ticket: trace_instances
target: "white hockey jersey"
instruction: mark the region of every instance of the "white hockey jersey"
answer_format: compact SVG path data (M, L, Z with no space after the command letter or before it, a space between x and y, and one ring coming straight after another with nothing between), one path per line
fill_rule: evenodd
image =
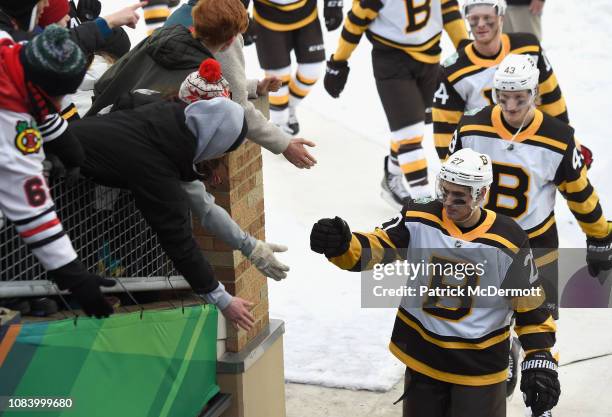
M408 367L432 378L451 383L475 386L494 384L504 381L507 375L511 315L516 315L516 329L525 350L550 349L554 344L555 325L548 311L540 307L544 299L543 290L536 290L530 295L509 296L496 290L530 291L537 278L537 271L525 232L512 219L484 209L480 221L471 230L460 230L446 215L441 202L431 201L426 203L413 202L404 208L401 216L368 233L354 232L348 249L344 254L329 259L338 267L353 271L371 270L376 264L387 264L399 259L428 266L411 277L409 286L416 289L415 293L405 295L399 307L390 343L390 351ZM443 266L443 271L435 269L437 264ZM467 273L460 275L458 266ZM456 266L448 272L448 265ZM463 292L453 294L450 289ZM472 265L470 274L466 265Z
M4 110L0 110L0 209L15 226L20 236L46 270L53 270L65 265L78 257L57 215L43 172L42 163L44 159L43 141L56 139L66 128L66 122L56 114L50 116L40 128L29 114Z

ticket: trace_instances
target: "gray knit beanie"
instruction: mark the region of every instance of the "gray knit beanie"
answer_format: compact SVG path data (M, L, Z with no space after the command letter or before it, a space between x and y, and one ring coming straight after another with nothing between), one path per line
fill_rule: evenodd
M50 96L59 96L75 92L82 81L87 68L85 56L78 45L71 39L68 30L54 24L49 26L41 33L23 47L20 56L26 78L39 87Z

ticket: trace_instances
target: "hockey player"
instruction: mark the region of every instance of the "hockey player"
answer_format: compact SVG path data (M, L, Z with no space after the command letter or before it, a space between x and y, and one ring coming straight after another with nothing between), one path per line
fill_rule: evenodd
M469 37L456 0L432 0L417 6L414 1L396 0L354 0L352 9L346 18L337 50L328 61L324 84L330 96L337 98L344 88L349 72L348 60L364 32L373 45L372 62L377 89L391 130L390 155L384 159L383 198L400 206L410 195L414 198L431 195L427 174L427 161L421 144L424 133L425 110L430 107L436 82L441 50L439 43L443 28L450 36L455 46ZM404 184L404 175L410 187L409 191Z
M606 220L599 202L599 198L589 181L582 155L576 145L573 128L536 108L539 73L532 56L511 54L500 63L493 80L493 99L497 104L485 108L472 115L464 115L449 146L449 155L465 147L489 154L493 162L494 180L485 207L498 213L514 218L529 236L540 278L548 296L548 306L557 317L557 263L559 242L554 213L556 190L560 191L587 238L587 263L592 276L612 268L612 224Z
M90 274L80 261L55 211L55 207L43 174L43 162L47 151L59 152L67 166L78 166L84 156L77 143L66 130L66 125L58 115L56 105L64 94L74 92L82 80L86 69L86 62L79 46L70 40L68 30L52 25L26 45L13 43L6 38L0 42L0 209L14 225L20 236L61 290L69 290L87 315L106 317L114 311L103 297L99 286L114 286L114 281Z
M448 264L486 265L480 273L460 275L451 273L429 272L429 265L412 276L416 294L403 296L396 318L390 344L390 351L406 365L403 417L506 417L505 382L507 373L509 346L509 327L512 314L516 315L516 330L528 354L523 369L521 389L525 394L526 403L536 415L555 406L560 394L556 362L549 351L555 341L555 325L548 310L540 307L544 297L539 289L530 297L488 299L481 295L455 296L430 295L430 291L458 288L482 288L490 285L496 288L529 289L537 274L526 233L511 218L479 207L486 199L493 175L489 156L464 148L442 165L436 185L437 200L426 199L409 202L398 217L369 233L351 232L347 223L339 217L319 220L313 227L310 238L312 250L323 254L338 267L352 271L370 270L377 264L389 264L397 259L443 265L446 272Z
M481 108L492 104L493 76L501 61L510 53L531 55L536 61L540 74L538 82L539 94L538 109L569 124L566 104L551 65L535 35L524 33L501 34L506 4L506 0L466 0L463 10L464 15L470 26L475 41L458 51L444 62L433 100L432 116L434 125L434 142L441 161L447 156L448 145L460 119L464 112Z
M274 76L282 80L282 86L278 91L269 93L270 107L270 119L290 134L296 135L300 129L296 114L297 107L310 91L320 76L325 56L323 37L317 9L317 0L305 0L297 2L290 0L254 0L254 20L256 24L256 48L260 65L268 77ZM332 31L341 26L343 14L342 10L343 0L324 0L324 17L327 30ZM293 49L297 62L297 71L292 75L290 54Z

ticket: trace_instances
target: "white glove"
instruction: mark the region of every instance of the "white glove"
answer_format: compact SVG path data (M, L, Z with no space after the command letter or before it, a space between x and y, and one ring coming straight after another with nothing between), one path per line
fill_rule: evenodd
M280 262L274 255L275 252L284 252L289 249L285 246L266 242L258 240L253 250L247 259L253 263L260 272L266 276L278 281L284 279L287 275L286 273L290 268L286 265Z

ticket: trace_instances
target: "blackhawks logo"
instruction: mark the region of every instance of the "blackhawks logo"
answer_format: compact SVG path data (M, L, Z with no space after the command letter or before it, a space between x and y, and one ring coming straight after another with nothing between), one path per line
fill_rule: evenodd
M32 125L25 121L19 121L16 125L16 130L15 145L23 155L38 153L43 143L42 136L34 123Z

